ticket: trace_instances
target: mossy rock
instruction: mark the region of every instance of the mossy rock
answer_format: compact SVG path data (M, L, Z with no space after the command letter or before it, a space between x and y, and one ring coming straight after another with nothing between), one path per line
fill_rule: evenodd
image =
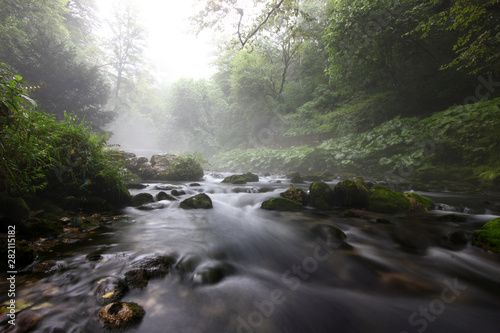
M180 208L187 209L209 209L213 208L213 204L211 199L207 194L203 193L191 197L184 200L180 203Z
M145 314L145 312L143 308L137 304L132 302L128 303L122 302L113 302L103 307L98 313L98 317L103 324L109 329L114 330L119 330L124 329L137 324L140 322Z
M306 192L301 189L296 188L292 185L289 189L282 193L280 193L280 196L297 202L305 206L307 205L309 201L309 197Z
M410 200L410 210L413 211L427 211L432 209L435 207L434 202L430 199L419 194L410 192L411 193L405 193L406 195Z
M334 203L339 206L345 207L360 208L366 208L368 205L368 190L365 183L360 179L348 179L338 183L333 189Z
M234 175L226 177L222 182L223 183L238 184L245 184L248 182L258 182L260 178L256 175L249 172L245 174Z
M4 195L0 195L0 214L9 219L15 222L19 222L28 218L30 214L30 209L22 198L16 197L11 197Z
M472 236L472 245L482 248L486 250L490 250L494 252L500 253L500 217L487 223L479 230L474 232Z
M283 211L298 211L303 210L303 206L301 203L286 198L280 197L275 197L268 200L267 200L262 203L261 206L262 209L270 210Z
M386 187L379 185L375 185L369 190L368 205L368 209L372 211L384 213L394 213L406 211L410 210L410 200L403 192L392 191Z
M143 205L154 202L154 198L153 198L152 194L148 193L139 193L131 198L131 205L134 207L142 206Z
M334 203L334 197L333 192L329 185L323 182L315 181L309 187L310 195L310 199L309 204L314 207L320 209L325 209L323 210L331 209Z

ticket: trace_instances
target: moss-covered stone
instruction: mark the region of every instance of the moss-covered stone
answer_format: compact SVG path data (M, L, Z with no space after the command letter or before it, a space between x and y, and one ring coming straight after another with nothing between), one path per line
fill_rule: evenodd
M430 210L434 208L434 202L430 199L416 193L411 192L409 193L405 193L408 198L409 196L410 202L410 210L415 211L426 211Z
M309 187L310 195L310 199L309 204L314 207L320 209L331 209L334 203L334 199L333 192L329 185L323 182L315 181Z
M369 210L377 212L388 213L394 213L406 211L410 210L410 201L408 197L402 192L392 191L386 187L379 185L374 185L369 191L368 206Z
M137 304L132 302L128 303L120 302L113 302L103 307L98 313L98 317L103 324L109 329L116 330L127 328L127 327L138 324L142 319L145 314L145 312L143 308Z
M209 209L213 208L213 204L211 199L207 194L203 193L191 197L184 200L180 203L180 208L187 209Z
M305 206L309 203L309 198L306 192L301 189L296 188L292 185L289 189L282 193L280 193L280 196L297 202Z
M280 197L275 197L268 200L267 200L262 203L261 206L262 209L270 210L283 211L299 211L303 209L303 205L301 203L286 198Z
M495 252L500 253L500 218L491 221L487 223L479 230L474 232L472 236L472 245L480 247L486 250L490 250Z
M131 205L135 207L154 202L154 198L153 198L152 194L148 193L139 193L131 198Z
M256 175L249 172L245 174L234 175L226 177L222 182L223 183L238 184L245 184L248 182L258 182L260 178Z
M346 207L361 208L366 208L368 205L368 190L364 182L360 179L348 179L338 183L333 189L334 201L335 205Z

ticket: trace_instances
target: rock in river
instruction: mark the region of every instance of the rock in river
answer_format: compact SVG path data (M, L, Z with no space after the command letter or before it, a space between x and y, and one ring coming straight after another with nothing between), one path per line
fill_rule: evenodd
M212 200L210 198L207 194L203 193L191 197L184 200L180 203L180 208L187 209L208 209L213 208Z

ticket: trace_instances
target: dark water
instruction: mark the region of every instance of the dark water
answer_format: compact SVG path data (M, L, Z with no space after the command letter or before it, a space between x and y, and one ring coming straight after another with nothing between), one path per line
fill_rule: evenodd
M166 277L151 280L145 289L130 289L121 301L139 303L147 313L139 325L127 331L134 332L331 332L498 332L500 325L500 256L471 247L453 248L444 240L447 234L460 229L469 235L487 221L497 217L500 198L444 193L427 193L441 208L424 215L378 215L360 211L361 218L343 217L337 212L320 212L310 209L297 213L282 213L260 210L261 202L280 193L290 186L286 181L278 185L272 176L248 185L221 184L220 180L207 175L199 188L182 183L173 184L185 190L187 197L202 191L210 195L214 205L213 210L181 210L178 202L161 202L165 208L148 211L126 208L121 217L90 234L88 239L57 248L44 259L57 259L59 270L45 277L18 276L17 297L43 316L33 332L105 332L95 317L100 307L94 295L97 281L110 276L120 278L142 259L156 255L175 254L179 262L193 262L189 269L173 269ZM225 276L219 283L205 284L200 281L200 272L215 266L229 267ZM326 233L315 233L310 230L319 224L333 225L343 230L347 236L346 241L352 248L333 239ZM439 222L436 217L452 212L466 216L468 222ZM98 261L89 261L85 256L96 251L104 256ZM390 220L391 224L374 223L377 216ZM155 184L150 184L144 191L156 194ZM264 187L271 192L253 193Z

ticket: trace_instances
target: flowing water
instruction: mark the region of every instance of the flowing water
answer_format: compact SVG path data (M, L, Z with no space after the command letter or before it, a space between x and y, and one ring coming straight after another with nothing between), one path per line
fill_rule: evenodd
M95 315L101 306L94 295L97 283L107 277L120 278L144 259L160 255L173 255L177 261L165 277L150 280L145 288L128 290L121 301L139 303L147 312L140 324L127 330L131 332L294 332L408 332L497 332L500 325L500 256L467 245L457 248L446 241L446 235L459 230L469 236L483 224L499 215L500 198L446 193L423 193L438 203L438 209L427 214L409 215L384 215L357 211L360 217L344 217L337 211L327 212L308 209L302 212L276 212L261 210L259 204L290 187L285 179L279 184L276 177L261 177L261 182L244 185L220 184L221 178L207 175L199 187L185 183L170 183L186 192L182 199L204 191L212 198L214 208L209 210L184 210L179 208L179 201L161 201L154 210L124 209L123 215L90 233L86 239L56 248L42 259L57 259L59 269L47 276L17 275L16 301L22 300L42 316L33 332L105 332ZM208 284L200 277L213 267L223 267L224 278ZM466 216L468 222L439 222L438 216L451 213ZM334 238L325 224L337 227L345 231L347 244ZM132 190L132 195L141 192L158 193L157 184L149 184L145 190ZM96 262L86 259L91 252L103 255ZM4 318L0 331L8 328Z

